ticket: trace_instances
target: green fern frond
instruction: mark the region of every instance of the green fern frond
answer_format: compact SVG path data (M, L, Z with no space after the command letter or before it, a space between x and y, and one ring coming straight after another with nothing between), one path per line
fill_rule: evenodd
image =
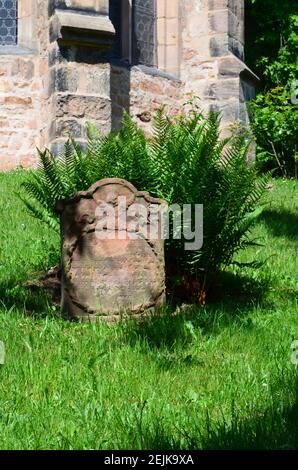
M189 204L193 208L198 204L204 204L204 244L202 250L185 253L183 241L169 239L166 243L166 253L178 272L191 272L194 277L210 274L232 262L234 254L247 246L249 232L260 213L259 201L263 194L268 180L257 177L254 167L246 162L250 143L241 132L223 140L220 136L220 117L218 113L211 112L206 116L196 108L178 118L168 118L164 108L159 108L153 120L152 137L146 138L144 132L127 113L124 113L121 130L103 136L93 124L87 124L87 146L84 150L80 144L70 137L60 155L55 156L47 150L39 153L39 170L28 173L28 177L22 187L27 196L21 196L24 203L32 215L57 230L58 226L58 217L54 210L56 200L72 197L77 191L85 190L101 178L116 177L128 180L139 190L148 192L165 200L170 204Z

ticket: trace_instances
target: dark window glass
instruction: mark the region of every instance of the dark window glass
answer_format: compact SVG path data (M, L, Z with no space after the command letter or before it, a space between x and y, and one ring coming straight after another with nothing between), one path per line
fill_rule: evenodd
M0 45L17 45L17 0L0 0Z
M122 31L121 24L121 16L122 12L121 5L122 0L110 0L109 3L110 19L113 24L115 28L116 36L115 34L115 39L113 47L111 51L111 57L114 58L120 59L122 54L121 53L121 35Z
M155 0L133 0L133 57L134 63L138 63L150 66L155 65L155 60L156 56L155 52L156 38L156 21Z
M113 48L110 55L115 58L122 58L122 39L123 33L132 34L132 64L143 64L148 66L152 66L156 65L156 17L155 0L132 0L132 31L122 31L123 24L120 16L124 14L122 10L123 5L122 1L128 1L126 0L109 0L110 14L110 18L116 30L116 34Z

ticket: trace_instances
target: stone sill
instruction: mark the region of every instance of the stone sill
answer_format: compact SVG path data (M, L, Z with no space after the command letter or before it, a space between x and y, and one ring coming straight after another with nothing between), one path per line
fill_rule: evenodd
M105 48L111 46L113 42L115 34L115 30L108 16L82 13L77 11L68 11L56 9L51 23L52 29L51 40L57 40L65 44L97 46Z
M145 65L139 64L138 65L134 65L132 68L135 70L139 70L144 73L150 75L158 77L165 78L172 81L178 82L182 83L178 76L171 73L166 72L156 67L150 67Z
M118 59L112 59L110 64L116 67L125 68L131 71L139 71L147 75L150 75L154 77L158 77L167 79L178 83L182 83L180 78L177 75L166 72L154 66L150 67L142 64L132 65L126 60Z
M4 46L0 46L0 56L3 55L22 55L20 56L27 55L36 55L37 53L37 51L36 50L25 47L19 45L11 46L6 46L2 45Z
M79 29L94 31L100 31L104 32L109 33L114 36L115 30L111 22L107 16L73 11L56 10L56 15L58 18L61 27L65 27Z

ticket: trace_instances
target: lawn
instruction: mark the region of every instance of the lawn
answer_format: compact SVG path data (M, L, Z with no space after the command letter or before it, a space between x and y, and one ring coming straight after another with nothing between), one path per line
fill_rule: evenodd
M262 266L254 269L233 267L223 275L221 285L214 285L213 300L205 307L193 307L185 315L168 315L157 316L139 325L127 322L114 326L99 323L94 325L69 322L59 318L59 314L42 291L31 292L23 286L26 281L38 278L39 272L54 266L58 260L59 241L57 236L27 214L15 194L24 175L21 171L0 175L0 339L5 343L6 361L0 368L0 449L294 449L298 449L298 369L291 361L291 343L298 338L298 314L297 305L298 283L298 183L293 181L273 180L271 190L266 193L266 207L251 236L264 245L252 248L237 257L242 261L265 261Z

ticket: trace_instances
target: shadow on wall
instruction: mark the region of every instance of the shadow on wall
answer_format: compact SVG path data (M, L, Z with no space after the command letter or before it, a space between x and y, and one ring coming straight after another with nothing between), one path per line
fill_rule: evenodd
M130 112L130 98L131 80L130 65L128 61L123 59L123 40L124 34L130 35L129 26L129 22L124 22L122 18L123 12L129 11L129 0L123 0L119 8L119 0L109 0L109 11L110 19L114 26L116 33L114 45L110 53L109 60L111 64L110 85L111 109L111 128L117 130L121 127L121 123L124 111ZM124 25L127 25L128 30L123 32Z
M116 130L120 129L123 115L124 111L130 112L130 72L129 68L122 65L111 62L111 67L110 84L111 108L111 127Z

